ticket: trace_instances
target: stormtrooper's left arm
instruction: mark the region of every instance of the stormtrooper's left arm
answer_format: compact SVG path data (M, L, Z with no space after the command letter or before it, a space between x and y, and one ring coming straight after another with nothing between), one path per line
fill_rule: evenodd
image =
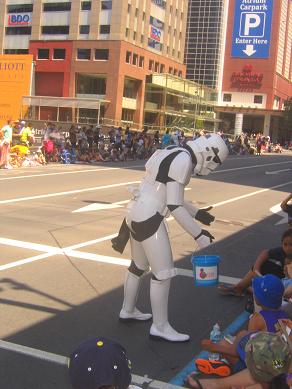
M182 153L173 161L169 171L169 180L166 184L167 206L172 215L185 231L191 235L196 241L200 248L208 246L214 238L208 231L202 230L198 223L193 218L185 206L184 199L184 188L189 182L192 170L192 165L191 161L187 155Z

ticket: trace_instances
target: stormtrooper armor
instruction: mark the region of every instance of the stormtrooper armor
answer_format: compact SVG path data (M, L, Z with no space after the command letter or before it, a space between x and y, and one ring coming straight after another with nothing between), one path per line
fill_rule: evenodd
M142 321L151 319L153 314L153 323L150 330L150 336L174 342L183 342L189 340L189 335L179 333L168 323L168 298L171 278L176 275L169 238L164 219L170 213L186 232L194 238L199 248L207 247L214 238L207 230L202 229L196 220L208 225L215 219L207 210L199 210L192 204L184 201L184 188L188 184L193 173L200 175L207 175L223 162L228 154L228 149L221 137L216 133L187 143L186 148L171 146L165 149L156 151L146 164L146 174L139 187L133 191L133 197L127 209L126 221L130 234L132 263L127 273L124 288L124 300L122 309L120 313L120 320L137 320ZM151 268L152 276L150 288L150 294L152 314L140 312L136 307L142 276Z

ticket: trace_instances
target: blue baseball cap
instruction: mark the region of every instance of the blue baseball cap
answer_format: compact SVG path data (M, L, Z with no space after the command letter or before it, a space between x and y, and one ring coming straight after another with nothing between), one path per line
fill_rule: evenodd
M74 389L97 389L103 386L113 385L119 389L127 389L131 381L131 363L126 354L126 350L118 343L112 340L102 337L95 337L84 341L71 353L69 361L69 376L71 384Z
M271 274L263 276L254 278L252 282L253 292L255 297L260 304L267 308L276 309L280 308L282 304L282 300L284 292L284 287L281 280L277 277Z

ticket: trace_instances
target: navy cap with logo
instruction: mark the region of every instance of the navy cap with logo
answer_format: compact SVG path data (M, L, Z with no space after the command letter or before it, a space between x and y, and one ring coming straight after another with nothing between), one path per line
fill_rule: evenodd
M126 354L126 350L118 343L110 339L102 337L95 337L84 341L74 350L70 356L69 365L69 376L71 384L74 389L97 389L103 386L108 386L113 385L118 389L127 389L131 381L131 363Z

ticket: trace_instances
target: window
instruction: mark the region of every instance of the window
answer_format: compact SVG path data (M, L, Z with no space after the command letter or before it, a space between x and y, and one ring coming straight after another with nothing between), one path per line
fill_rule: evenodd
M135 54L133 56L133 63L132 64L136 66L138 65L138 56L139 55Z
M173 75L174 74L176 76L178 71L176 70L178 69L174 69Z
M232 94L230 94L224 93L223 96L223 101L226 102L231 102L232 100Z
M5 27L6 35L31 35L31 27L25 26L26 27L22 26L24 27Z
M173 68L171 67L169 67L169 72L167 73L172 74L173 74Z
M144 43L144 35L141 35L141 43Z
M105 61L109 59L109 50L107 49L95 49L95 60L101 60Z
M131 62L132 53L128 51L126 53L126 63L130 64Z
M144 68L144 58L145 57L141 56L139 58L139 67Z
M64 60L66 57L66 51L65 49L57 48L55 49L54 50L53 55L53 59L58 60Z
M29 54L29 50L27 49L5 49L4 52L4 54Z
M17 4L15 5L8 5L7 8L7 13L28 13L33 12L33 4Z
M112 8L112 1L102 1L101 4L101 9L104 10L111 10Z
M85 11L86 10L91 10L91 1L81 1L81 10Z
M151 72L154 68L154 61L153 60L149 60L149 70L151 70Z
M182 71L179 71L178 74L179 77L182 77Z
M137 36L137 32L135 31L134 30L133 36L133 40L136 41Z
M77 49L77 59L80 60L90 60L91 52L91 50L89 49L79 49L81 48Z
M109 34L110 32L110 25L100 25L100 31L99 29L100 34Z
M79 34L89 34L90 30L90 26L88 25L80 25L79 28Z
M43 11L46 12L67 11L70 11L71 9L71 2L61 3L57 3L57 2L55 3L44 3L43 6Z
M159 63L157 62L155 62L155 72L159 72Z
M128 4L128 13L132 12L131 11L131 6L132 5Z
M126 28L126 36L128 39L129 35L129 28Z
M41 60L45 59L49 59L49 49L43 48L39 48L38 50L37 59Z
M165 66L166 65L162 64L160 66L160 73L164 73L165 71Z
M77 74L76 77L76 93L79 94L86 94L101 95L105 95L106 93L106 79L104 76L96 75L81 74Z
M139 13L139 9L137 7L135 10L135 17L138 17Z
M262 104L263 102L263 96L261 95L254 95L254 103L257 104Z
M42 29L42 34L55 35L68 35L69 33L69 26L43 26Z

